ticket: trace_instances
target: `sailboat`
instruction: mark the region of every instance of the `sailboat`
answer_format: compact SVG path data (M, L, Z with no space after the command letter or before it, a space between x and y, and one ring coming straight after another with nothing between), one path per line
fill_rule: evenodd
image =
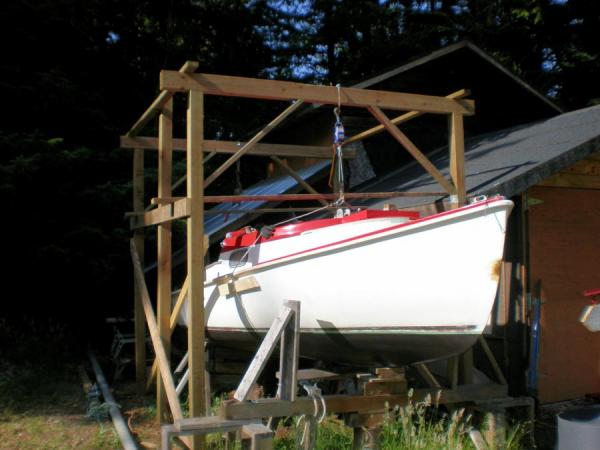
M301 336L300 353L305 358L366 367L403 365L445 358L464 351L474 344L488 322L498 287L508 217L514 203L498 196L490 198L479 198L462 207L423 217L416 211L367 209L358 211L343 211L334 218L309 220L277 226L268 233L249 227L227 233L218 260L206 267L204 291L207 338L221 346L255 350L279 312L284 300L301 301L300 328ZM188 323L186 304L179 317L182 323Z

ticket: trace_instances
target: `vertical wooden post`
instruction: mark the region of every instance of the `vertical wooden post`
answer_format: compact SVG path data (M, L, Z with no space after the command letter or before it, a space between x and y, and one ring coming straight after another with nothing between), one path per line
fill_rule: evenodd
M192 90L189 93L189 101L187 113L187 196L190 200L190 216L187 221L187 266L189 282L188 294L189 322L188 329L189 375L189 417L197 417L205 414L205 357L204 353L205 347L204 298L204 265L203 200L203 110L203 92ZM194 436L192 442L193 449L203 448L203 437Z
M170 350L171 332L170 328L172 277L171 263L172 257L172 223L168 222L158 226L157 233L157 317L159 333L168 358L170 361ZM172 165L173 136L172 127L173 99L170 99L165 105L159 117L158 156L158 198L171 197ZM157 418L161 424L170 422L168 403L161 374L157 373Z
M459 206L464 205L466 201L466 190L464 164L464 140L463 119L463 115L458 113L452 113L450 116L450 173L456 191L455 194Z
M280 352L280 387L279 392L281 400L295 401L297 392L297 374L299 361L300 319L300 301L288 301L283 303L294 311L293 317L288 323L284 329L281 339Z
M462 384L473 384L473 369L474 365L473 360L473 349L471 348L460 356L460 380Z
M145 317L139 289L134 279L134 312L135 334L135 360L137 389L139 394L143 393L145 389L146 367L146 338ZM144 208L144 149L135 149L133 152L133 212L143 212ZM144 251L144 228L139 228L134 231L133 238L142 263L143 265Z

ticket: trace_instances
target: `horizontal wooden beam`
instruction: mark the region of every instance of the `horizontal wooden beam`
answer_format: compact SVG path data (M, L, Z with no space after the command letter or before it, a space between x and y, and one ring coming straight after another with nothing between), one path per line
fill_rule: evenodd
M131 216L130 229L136 229L160 224L187 217L190 215L190 203L188 198L180 198L173 203L167 204L146 212L143 215Z
M383 125L378 125L346 139L344 145L359 141L378 134L386 130ZM425 113L421 111L411 111L391 119L391 123L398 125L406 122L420 116L424 115ZM462 89L444 97L453 100L462 99L471 94L470 91L466 89ZM469 107L474 110L474 104Z
M297 201L326 200L333 201L338 199L338 194L292 194L270 195L242 195L204 196L205 203L221 203L228 202L237 203L241 202L264 201L270 202L279 201ZM345 193L344 195L346 200L355 199L382 199L398 197L437 197L446 195L446 192L374 192L370 193Z
M285 144L257 143L254 147L247 151L247 155L292 157L300 157L330 159L332 154L331 146L289 145ZM155 150L158 148L158 139L155 137L138 137L120 136L120 148L136 149ZM246 144L245 142L227 141L204 140L204 153L215 153L233 154ZM177 138L173 140L173 150L178 151L186 151L187 140ZM350 159L355 158L356 152L353 148L344 149L344 159Z
M294 82L228 76L208 74L188 74L175 71L162 70L160 76L160 87L165 90L174 91L200 90L209 95L231 96L273 100L300 100L309 103L337 105L339 100L341 105L355 107L366 107L375 105L383 109L388 109L447 114L452 112L468 115L474 113L469 108L460 102L442 97L414 94L351 88L343 88L339 90L334 86L312 85Z
M312 397L300 397L293 401L287 401L275 399L261 399L250 402L246 401L240 402L233 400L224 402L221 406L219 414L223 419L259 419L265 417L287 417L304 414L312 416L315 412L314 403ZM439 404L448 404L488 400L507 396L507 387L499 384L492 383L466 386L459 386L454 389L415 389L409 401L420 402L427 398L436 399L439 393ZM328 412L339 413L382 411L393 409L396 405L405 406L409 400L407 393L401 395L375 395L371 396L349 395L332 395L323 397Z
M168 101L172 98L174 93L171 91L163 90L157 97L150 106L135 123L127 133L127 136L133 137L139 133L148 122L160 112ZM192 73L196 71L200 63L193 61L188 61L180 68L179 73Z

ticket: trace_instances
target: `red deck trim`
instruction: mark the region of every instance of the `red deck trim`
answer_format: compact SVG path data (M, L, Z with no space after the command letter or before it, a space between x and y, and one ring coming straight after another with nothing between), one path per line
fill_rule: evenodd
M247 227L228 233L226 238L222 241L222 251L229 251L248 247L254 244L260 244L284 238L296 236L307 231L313 230L346 223L350 223L362 220L393 217L402 217L411 220L417 220L421 215L415 211L402 211L392 210L388 211L380 210L363 210L341 218L318 219L277 227L274 229L273 236L269 238L259 237L259 231L249 227Z
M589 297L593 297L599 295L600 295L600 288L596 289L593 289L584 291L583 294L584 296Z
M476 203L452 210L443 212L389 227L363 234L320 246L275 258L259 263L252 267L254 269L266 264L307 253L320 250L349 242L383 233L397 229L433 220L438 218L456 214L465 211L500 201L505 200L503 196L498 196L485 201Z

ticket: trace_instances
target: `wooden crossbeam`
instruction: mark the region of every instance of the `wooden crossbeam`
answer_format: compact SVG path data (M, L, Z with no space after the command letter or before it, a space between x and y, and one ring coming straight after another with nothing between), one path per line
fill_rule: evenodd
M399 130L397 126L393 124L390 120L377 105L368 108L373 115L395 139L399 141L404 147L421 165L446 191L449 194L454 194L455 188L416 146L406 135Z
M148 328L158 363L158 367L162 377L166 394L173 418L178 420L183 418L182 410L171 373L169 361L159 333L156 318L152 306L149 293L145 282L144 275L141 263L134 240L130 240L130 249L134 272L135 280L139 290Z
M364 131L346 139L342 145L345 145L371 137L385 131L385 127L382 125L378 125L374 127ZM399 125L417 117L424 115L426 113L422 111L411 111L391 119L391 121L394 125ZM445 98L455 100L462 99L470 95L470 91L466 89L461 89L445 97ZM474 109L474 104L469 108Z
M242 156L246 153L271 131L279 125L286 118L298 109L303 103L301 100L297 100L275 118L261 130L251 139L247 142L210 175L204 180L204 188L208 187L217 178L230 167Z
M190 215L190 199L186 198L179 198L176 201L146 212L142 214L131 217L130 229L135 229L156 225L187 217Z
M257 380L269 359L277 344L286 326L295 313L289 306L284 306L274 321L262 342L235 393L234 398L239 401L245 401L250 393L254 384Z
M188 74L175 71L162 70L160 76L160 88L172 91L185 91L197 89L208 95L232 96L273 100L302 100L307 103L328 104L338 105L338 89L334 86L312 85L292 82L207 74ZM454 112L469 115L474 114L467 106L454 100L441 97L413 94L351 88L341 88L339 92L341 105L356 107L368 107L372 105L376 105L384 109L390 109L448 114Z
M292 194L270 195L226 195L204 196L204 203L219 203L230 202L234 203L260 201L274 202L277 201L295 201L326 200L337 200L338 194L324 194ZM446 195L446 192L403 192L395 191L393 192L350 193L344 194L346 200L357 199L382 199L400 197L437 197Z
M458 386L454 389L437 388L417 389L413 391L413 395L409 399L408 394L391 395L387 394L379 395L331 395L323 396L327 411L333 413L343 413L383 411L393 409L395 405L402 406L406 405L409 401L418 402L424 401L427 397L435 399L439 393L440 404L448 404L486 400L507 396L507 387L496 383L463 386ZM289 417L304 414L308 416L316 413L312 397L299 397L294 401L286 401L272 398L241 402L234 400L225 401L220 407L219 414L223 419L242 420L258 419L268 417Z
M318 194L318 192L309 184L295 171L291 168L289 166L286 162L280 159L279 157L272 155L270 158L286 171L290 176L308 192L314 194ZM317 200L324 206L328 205L327 201L321 199Z
M248 155L269 156L273 155L283 157L299 157L329 159L331 158L331 146L325 146L298 145L284 144L276 144L259 142L245 152ZM234 154L247 143L245 142L208 140L204 140L204 153ZM158 147L158 140L156 137L142 136L135 137L121 136L120 141L120 147L127 149L135 149L156 150ZM173 141L173 151L186 151L186 147L187 143L186 139L175 138ZM350 148L344 150L344 159L353 159L356 155L356 151Z
M169 331L170 335L172 334L177 324L177 320L186 297L189 285L189 277L186 277L183 285L180 291L170 316ZM155 359L152 366L147 382L146 387L147 392L152 385L156 376L157 370L157 360Z
M142 115L131 128L126 135L131 137L136 136L151 119L161 112L166 103L173 98L173 91L163 90L160 93L150 106ZM199 63L195 61L187 61L179 70L180 73L192 73L196 71L199 65Z

